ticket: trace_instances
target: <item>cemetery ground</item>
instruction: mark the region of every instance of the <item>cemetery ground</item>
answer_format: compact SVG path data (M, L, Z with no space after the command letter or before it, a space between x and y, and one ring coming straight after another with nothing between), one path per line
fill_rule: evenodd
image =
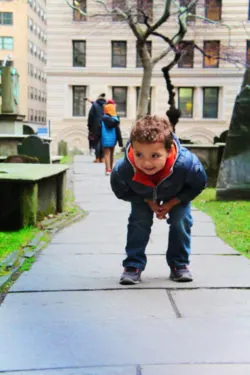
M93 157L86 155L76 155L74 161L72 171L74 198L80 208L87 211L87 216L58 232L39 254L28 271L20 273L10 287L1 304L0 315L1 348L0 353L0 372L8 374L37 375L77 374L86 375L182 375L206 375L248 375L250 370L249 352L250 306L249 260L219 238L215 231L215 226L208 215L193 206L192 253L190 268L194 276L193 283L175 283L169 280L169 271L165 261L165 250L168 228L164 222L155 220L147 251L148 263L140 284L126 287L119 284L119 278L122 267L127 220L130 208L128 203L117 200L110 188L109 178L105 176L103 164L93 163ZM238 240L245 237L247 214L249 210L249 202L215 202L215 191L206 189L194 203L195 207L201 205L206 210L216 211L217 221L233 224L229 229L230 235L239 232ZM239 217L239 225L233 221ZM30 257L26 263L28 269Z
M13 283L22 272L29 270L35 260L36 256L48 243L56 232L65 226L84 216L84 212L75 204L73 195L71 191L67 190L67 208L64 214L50 215L39 222L37 226L29 227L13 232L0 232L0 282L2 276L10 275L6 282L0 284L0 301ZM216 188L207 188L193 201L193 206L206 213L211 217L215 225L217 235L226 243L250 259L250 250L249 246L250 240L250 223L246 213L250 211L250 201L216 201ZM22 264L18 264L14 255L11 264L6 267L1 266L1 262L12 254L17 254L22 257L29 247L32 255L27 257ZM74 159L71 155L63 158L62 162L70 163Z
M38 254L50 241L56 232L68 225L84 217L85 213L80 207L75 204L72 189L68 188L66 191L66 208L65 212L48 215L38 222L36 226L29 226L16 231L0 231L0 304L4 297L4 296L10 287L20 274L21 272L29 270L36 258ZM60 163L69 165L70 166L73 161L73 154L63 157Z
M80 207L75 204L74 198L72 190L67 189L66 194L66 212L59 214L47 216L35 226L28 227L12 232L0 232L0 303L11 286L21 273L30 269L38 254L50 241L56 232L67 225L83 217L85 213ZM250 211L250 201L216 201L216 188L206 188L193 202L193 206L209 215L212 219L215 225L217 235L227 244L250 259L250 250L249 246L250 240L250 223L246 213ZM75 156L70 154L62 158L60 163L72 166ZM21 257L22 262L18 261Z

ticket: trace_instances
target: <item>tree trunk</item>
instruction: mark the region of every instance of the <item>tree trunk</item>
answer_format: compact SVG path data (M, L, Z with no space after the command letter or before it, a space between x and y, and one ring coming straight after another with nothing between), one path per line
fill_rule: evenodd
M137 119L147 114L148 112L148 106L150 98L150 89L152 74L153 69L153 65L151 64L147 64L144 68L143 72L142 83L140 88L139 95L137 113Z

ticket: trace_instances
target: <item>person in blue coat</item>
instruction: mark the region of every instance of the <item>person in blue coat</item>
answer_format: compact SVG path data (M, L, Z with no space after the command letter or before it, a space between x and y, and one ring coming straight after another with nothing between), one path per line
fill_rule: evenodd
M120 125L120 121L117 115L115 102L112 100L108 100L107 104L104 107L104 114L101 121L101 143L104 151L105 173L106 175L110 175L112 170L114 157L114 149L118 140L119 147L123 147L123 143L119 123Z
M150 236L154 213L157 219L166 220L169 225L169 235L166 256L167 263L170 268L170 279L177 282L185 282L192 281L192 275L188 267L191 250L191 235L192 219L190 202L206 187L207 177L202 164L196 156L180 144L179 140L173 132L167 117L163 117L147 115L139 119L132 129L124 158L118 161L114 167L111 176L111 186L114 193L118 198L131 203L131 212L129 217L127 230L126 257L123 262L124 270L120 279L120 284L135 284L141 281L141 273L146 268L147 258L145 252Z

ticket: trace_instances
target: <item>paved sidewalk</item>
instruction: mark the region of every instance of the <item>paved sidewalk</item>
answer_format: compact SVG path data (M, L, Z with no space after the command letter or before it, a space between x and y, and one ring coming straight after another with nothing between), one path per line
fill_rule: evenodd
M193 283L180 284L170 281L164 255L167 238L168 225L161 221L154 226L148 249L148 265L143 275L143 282L135 287L119 285L129 204L116 199L111 192L108 177L104 176L104 164L93 164L91 157L77 156L74 165L74 186L76 199L80 206L89 212L86 218L59 232L40 256L29 272L23 274L15 283L0 308L0 373L11 375L203 375L250 375L250 262L216 237L214 226L209 217L194 209L193 250L191 261L191 269L195 279Z

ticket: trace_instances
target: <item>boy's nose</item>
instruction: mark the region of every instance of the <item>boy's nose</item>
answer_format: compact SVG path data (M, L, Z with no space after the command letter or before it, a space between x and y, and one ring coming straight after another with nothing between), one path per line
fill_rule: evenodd
M151 161L149 161L145 160L144 163L144 167L149 168L147 167L151 167L152 164Z

